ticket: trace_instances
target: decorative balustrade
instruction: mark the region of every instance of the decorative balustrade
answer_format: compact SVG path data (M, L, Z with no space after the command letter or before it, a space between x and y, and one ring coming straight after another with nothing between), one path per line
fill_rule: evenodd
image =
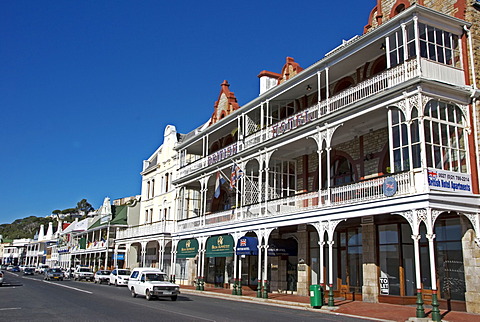
M130 227L124 230L118 230L116 238L118 239L125 238L129 238L148 235L152 235L160 233L170 233L174 231L175 226L173 222L167 221L156 222L151 224L147 224L138 226Z
M387 178L393 178L396 184L395 196L407 195L413 193L411 179L409 171L389 176L375 178L315 192L306 193L245 206L239 208L206 215L205 217L197 217L181 221L177 225L178 231L190 230L195 229L201 226L215 226L255 219L273 217L277 215L282 215L308 211L342 205L361 203L374 200L380 200L388 198L384 190L384 183Z
M416 59L412 59L394 67L326 99L288 118L275 123L244 138L243 143L237 142L223 149L191 163L179 170L179 177L185 176L231 156L245 149L257 146L259 144L289 131L310 121L334 112L374 95L386 89L404 82L415 77L419 76L419 71L418 64ZM435 68L443 70L443 74L456 75L461 72L447 66L439 66L435 65ZM235 145L234 153L230 152Z

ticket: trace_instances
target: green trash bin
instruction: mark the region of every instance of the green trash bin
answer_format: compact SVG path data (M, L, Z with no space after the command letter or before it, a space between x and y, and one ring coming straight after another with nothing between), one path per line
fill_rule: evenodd
M323 306L323 291L320 285L316 284L312 285L310 285L310 302L312 307L314 308L318 308Z

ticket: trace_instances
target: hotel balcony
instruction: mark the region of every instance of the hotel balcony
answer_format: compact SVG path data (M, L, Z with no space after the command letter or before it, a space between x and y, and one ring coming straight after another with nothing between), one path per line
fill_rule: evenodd
M175 231L174 223L172 222L160 221L162 222L158 222L136 226L130 227L126 229L117 231L116 239L137 238L137 237L157 235L160 234L169 234Z
M244 138L180 168L177 176L180 180L185 179L200 170L207 171L210 166L217 166L220 162L235 158L249 150L253 151L273 139L298 127L306 125L314 120L318 124L327 120L331 115L338 114L353 107L358 106L391 90L396 91L400 88L408 86L417 81L426 80L453 84L460 87L465 85L463 70L429 60L425 58L412 59L376 75L320 102L291 116L250 134Z

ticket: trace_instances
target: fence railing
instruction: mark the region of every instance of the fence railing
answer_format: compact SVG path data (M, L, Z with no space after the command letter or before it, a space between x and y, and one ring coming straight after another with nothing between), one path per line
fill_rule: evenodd
M364 99L372 96L386 89L394 86L406 81L419 75L418 63L416 59L411 59L397 66L383 72L377 75L326 99L286 119L279 121L244 138L243 145L236 143L236 152L253 147L259 144L291 130L306 123L311 120L321 117L339 110ZM179 177L184 176L210 165L212 159L224 157L223 150L229 151L231 145L206 157L200 159L183 167L179 171Z
M150 224L146 224L127 228L123 230L119 230L116 237L117 239L148 235L156 234L164 232L170 233L173 232L175 227L173 222L169 221L161 221Z
M209 214L203 217L197 217L177 222L177 231L191 230L199 227L225 225L231 223L271 217L336 206L350 204L362 203L374 200L379 200L389 198L389 194L385 194L385 182L387 179L395 184L395 189L394 196L408 195L413 193L410 172L406 172L397 174L370 179L337 187L286 197L245 206L235 209Z

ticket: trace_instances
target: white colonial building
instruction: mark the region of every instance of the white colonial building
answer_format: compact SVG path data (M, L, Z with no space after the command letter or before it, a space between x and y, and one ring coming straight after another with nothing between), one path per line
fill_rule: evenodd
M170 273L171 261L171 235L174 231L175 219L175 188L172 183L177 170L177 153L174 149L180 137L174 126L169 125L165 128L163 142L160 146L148 159L143 162L142 179L142 188L140 212L137 217L129 217L128 228L124 230L119 230L116 237L116 252L125 254L124 259L127 267L131 268L138 267L156 267Z
M320 284L327 290L329 306L335 296L374 302L417 304L417 317L424 315L423 303L433 304L433 315L438 316L438 305L480 313L480 278L479 253L480 234L476 107L478 96L469 22L407 1L381 2L392 14L380 24L376 6L365 34L353 38L328 53L316 63L304 69L289 57L280 73L260 72L260 96L240 107L227 82L223 83L210 120L182 138L177 145L179 168L172 183L177 187L176 225L171 229L173 263L196 262L196 280L199 290L208 285L231 288L241 295L241 286L256 289L259 297L267 297L269 292L291 292L307 296L310 284ZM154 201L152 180L157 178L150 175L152 158L143 169L143 196L147 201L139 230L166 207ZM157 235L160 241L166 230L161 229ZM449 3L444 10L458 5Z

